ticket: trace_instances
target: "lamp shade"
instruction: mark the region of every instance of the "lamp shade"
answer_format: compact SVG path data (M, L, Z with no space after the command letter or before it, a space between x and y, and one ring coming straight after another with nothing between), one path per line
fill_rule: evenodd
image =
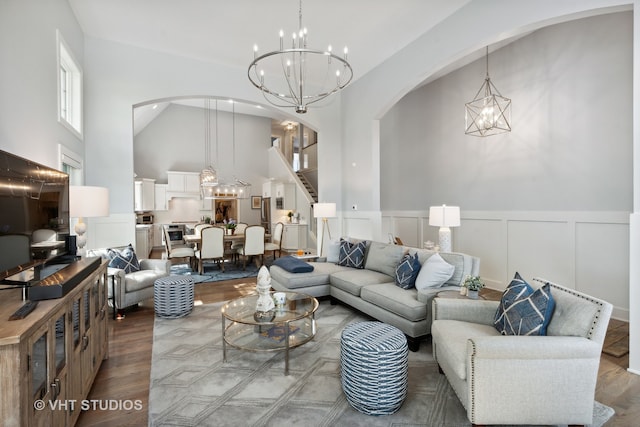
M455 227L460 226L460 208L456 206L450 206L443 205L439 206L434 206L430 207L429 214L429 225L433 226L446 227Z
M314 203L314 217L319 218L331 218L336 217L336 203Z
M104 187L88 186L69 186L69 208L71 217L81 218L94 217L103 217L109 215L109 193L108 189Z

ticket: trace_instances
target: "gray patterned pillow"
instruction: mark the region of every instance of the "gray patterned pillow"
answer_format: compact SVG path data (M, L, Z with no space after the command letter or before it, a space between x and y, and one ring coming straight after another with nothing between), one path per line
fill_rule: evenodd
M410 289L415 287L415 281L421 267L421 264L417 253L413 255L405 254L396 268L395 275L395 281L396 285L404 289Z
M494 319L494 327L503 335L546 335L546 331L555 307L555 302L552 296L549 283L534 291L532 287L517 274L504 292Z
M140 270L140 265L134 250L130 243L127 247L120 251L113 249L108 249L108 256L110 261L108 266L112 268L123 269L126 274Z
M347 240L341 239L340 244L340 249L338 265L362 269L364 268L364 264L366 245L367 241L363 241L356 243L351 243Z

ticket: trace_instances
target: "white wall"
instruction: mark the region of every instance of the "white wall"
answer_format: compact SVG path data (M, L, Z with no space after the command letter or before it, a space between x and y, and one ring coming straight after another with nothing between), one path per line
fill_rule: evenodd
M0 4L0 55L2 59L0 67L0 149L55 168L59 168L58 143L81 155L84 155L84 145L78 138L57 121L57 53L56 30L60 31L76 59L82 64L84 57L84 36L66 0L2 0Z

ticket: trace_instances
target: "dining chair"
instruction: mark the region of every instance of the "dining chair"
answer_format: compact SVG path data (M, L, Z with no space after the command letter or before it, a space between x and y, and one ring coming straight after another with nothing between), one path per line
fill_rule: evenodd
M199 223L194 226L194 233L196 236L200 236L201 234L202 229L209 227L212 227L212 225L207 223Z
M245 231L248 225L247 223L237 223L235 231L236 234L244 234Z
M237 249L236 252L239 256L243 256L243 270L247 269L246 268L247 259L252 256L260 256L260 265L264 264L265 241L264 243L265 229L263 226L255 225L247 226L244 235L244 242L242 247Z
M198 261L198 270L200 274L203 274L204 269L203 265L205 260L215 260L219 267L224 273L224 257L225 253L224 242L224 229L217 227L204 227L201 231L201 239L200 250L195 251L195 256Z
M275 261L276 255L276 250L278 253L278 257L282 256L281 255L282 241L282 237L284 226L282 222L279 222L275 225L274 232L272 235L271 242L265 243L265 252L270 251L273 253L273 257Z
M195 257L195 253L194 249L190 246L184 243L184 240L172 242L167 228L163 226L163 231L165 238L165 246L167 254L167 259L172 259L187 258L189 266L193 267Z

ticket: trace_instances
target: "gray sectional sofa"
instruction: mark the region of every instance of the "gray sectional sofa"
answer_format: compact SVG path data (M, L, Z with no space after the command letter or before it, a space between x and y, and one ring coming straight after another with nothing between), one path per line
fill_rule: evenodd
M317 297L329 296L358 310L380 321L397 327L407 336L410 348L414 351L418 349L420 339L431 333L431 303L437 293L444 290L459 290L467 275L479 275L479 258L461 253L440 253L444 260L455 267L453 276L440 287L423 290L403 289L395 284L395 270L405 253L417 254L422 265L437 252L427 250L377 242L369 242L365 252L364 268L355 268L338 265L330 259L326 262L310 262L314 268L312 272L304 273L292 273L276 265L270 267L273 288L278 291L290 291L303 293Z

